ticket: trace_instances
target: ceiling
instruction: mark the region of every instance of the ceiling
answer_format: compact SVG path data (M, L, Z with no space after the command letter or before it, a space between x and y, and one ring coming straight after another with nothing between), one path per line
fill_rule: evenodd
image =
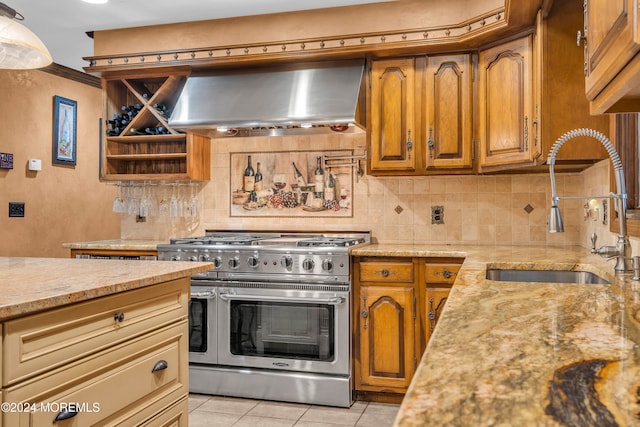
M110 0L105 4L91 4L78 0L2 0L5 4L24 16L23 24L40 37L51 53L55 63L81 71L89 64L81 58L93 55L93 41L85 33L89 31L144 26L150 25L273 13L380 2L389 0L156 0Z

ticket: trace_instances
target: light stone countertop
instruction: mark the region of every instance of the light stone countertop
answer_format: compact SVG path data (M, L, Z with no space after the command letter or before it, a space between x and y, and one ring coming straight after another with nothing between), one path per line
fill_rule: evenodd
M157 245L169 243L169 241L151 240L118 239L117 239L105 240L96 241L78 242L62 243L63 248L75 249L98 250L138 250L143 251L156 250Z
M197 262L140 261L89 259L0 257L0 321L19 316L72 303L78 302L193 275L199 272L206 272L213 267L213 263Z
M370 245L350 250L353 255L370 256L465 257L464 261L438 323L396 418L396 426L599 426L640 426L640 282L630 280L630 275L616 280L613 275L613 260L609 262L581 247L562 247L434 245ZM612 281L612 285L497 282L485 279L487 267L526 269L580 269L594 272Z

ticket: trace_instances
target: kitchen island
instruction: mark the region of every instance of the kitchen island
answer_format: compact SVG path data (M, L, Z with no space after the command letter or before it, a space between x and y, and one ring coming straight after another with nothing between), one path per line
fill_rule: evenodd
M465 258L438 323L403 401L396 420L396 426L446 425L451 426L527 425L546 426L629 426L640 423L640 282L631 280L631 275L617 279L613 275L613 264L581 247L563 247L435 245L371 245L352 250L352 255L364 256L459 257ZM563 269L590 271L609 280L611 285L507 282L486 279L487 268L556 270Z
M3 332L2 355L2 425L49 425L55 420L74 418L78 425L93 425L104 421L114 425L163 424L187 425L188 368L187 307L189 296L189 279L192 274L207 271L213 266L209 263L116 261L106 260L1 257L0 262L0 317Z

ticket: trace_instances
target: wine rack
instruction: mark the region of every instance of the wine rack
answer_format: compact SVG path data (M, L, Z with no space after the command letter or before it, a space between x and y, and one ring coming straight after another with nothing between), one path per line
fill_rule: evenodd
M105 181L140 180L208 180L210 176L210 139L204 136L188 133L181 133L171 128L167 123L169 114L153 106L162 104L170 113L189 74L188 70L157 72L146 71L142 74L123 75L102 77L104 108L101 179ZM114 134L106 124L106 120L111 120L118 114L123 114L122 106L137 106L137 114ZM160 134L140 134L143 129L161 129L166 133Z

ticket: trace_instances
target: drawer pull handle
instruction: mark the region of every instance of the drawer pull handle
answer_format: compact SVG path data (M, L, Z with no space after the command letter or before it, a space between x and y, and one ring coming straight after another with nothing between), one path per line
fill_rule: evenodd
M442 272L438 271L437 273L436 271L436 275L440 275L440 274L445 278L447 279L457 274L457 273L449 271L450 270L443 270Z
M152 373L164 370L168 368L168 363L164 360L159 360L154 366L152 369Z
M75 417L78 413L78 412L73 410L74 408L71 404L70 407L63 410L59 412L56 416L53 421L54 423Z
M115 313L114 316L114 320L120 322L122 322L124 320L124 316L125 317L123 312L119 312L121 313Z

